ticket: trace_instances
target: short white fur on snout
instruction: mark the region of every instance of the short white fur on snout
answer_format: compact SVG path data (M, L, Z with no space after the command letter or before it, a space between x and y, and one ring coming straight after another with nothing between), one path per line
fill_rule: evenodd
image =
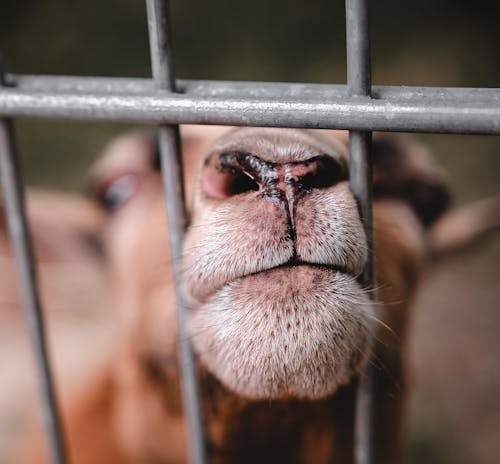
M216 293L206 304L194 311L191 323L193 341L203 363L228 388L250 398L281 398L285 397L318 398L328 395L341 385L348 382L353 374L364 362L370 338L370 303L353 278L343 273L303 266L295 268L283 268L243 278L229 284Z
M195 194L192 221L185 238L183 260L185 293L191 304L190 327L194 347L204 365L227 387L244 396L254 398L320 398L332 393L341 385L348 382L364 363L371 347L372 308L368 298L356 279L364 267L367 255L365 235L355 202L346 180L325 188L313 189L298 200L295 207L294 234L290 234L287 208L278 202L263 198L260 192L250 191L222 199L208 198L199 186ZM327 154L346 163L346 152L305 131L291 131L271 129L240 129L225 137L211 152L211 156L239 148L274 163L287 163ZM304 264L285 266L293 257Z

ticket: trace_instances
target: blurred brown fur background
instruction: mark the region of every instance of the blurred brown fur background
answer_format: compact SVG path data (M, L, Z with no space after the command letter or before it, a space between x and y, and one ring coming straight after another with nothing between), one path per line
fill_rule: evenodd
M416 304L411 342L411 395L407 437L406 463L496 463L500 454L500 293L499 285L500 243L497 236L475 249L440 264L424 282ZM172 2L177 74L179 78L345 83L345 43L344 2L283 0L265 1L220 0L215 2L185 0ZM421 0L417 2L382 0L372 3L373 84L500 87L500 3L488 0ZM145 5L138 0L88 0L79 3L60 0L3 0L0 17L0 41L6 56L7 70L12 73L123 76L150 76ZM116 134L131 128L127 125L25 119L15 122L28 185L84 191L88 167L107 141ZM457 205L500 193L500 137L415 134L432 149L442 167L448 172ZM105 344L105 336L95 326L100 316L75 316L83 331L78 342L86 345L85 330ZM12 353L12 363L0 365L0 383L16 375L17 358L29 359L27 336L19 342L26 353ZM1 343L6 343L11 326L21 327L22 317L0 320ZM30 395L32 405L37 398L31 384L23 392L12 393ZM16 424L0 424L0 433L8 429L15 432ZM4 435L0 444L11 437Z

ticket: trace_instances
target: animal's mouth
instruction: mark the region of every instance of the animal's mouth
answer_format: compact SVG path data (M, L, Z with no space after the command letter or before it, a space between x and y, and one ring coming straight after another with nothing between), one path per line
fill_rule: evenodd
M321 270L325 270L343 273L343 274L352 275L349 271L346 266L331 264L324 264L304 261L296 258L292 258L291 260L284 264L270 269L267 271L272 271L273 269L288 268L286 267L293 268L300 266L306 266L317 269Z
M357 278L351 274L346 267L338 265L333 265L305 262L298 260L292 260L281 265L276 266L253 273L242 276L233 281L244 280L248 278L257 278L260 276L265 276L268 278L277 275L288 277L293 281L295 281L295 276L302 274L305 272L311 272L318 276L315 280L319 280L320 275L333 275L340 273L350 277L354 280ZM297 285L297 282L289 282L293 285ZM296 290L301 291L301 289L299 285ZM231 285L232 281L225 285Z
M293 258L282 264L254 272L241 275L223 284L220 288L230 285L234 282L237 281L252 277L257 277L260 275L271 275L275 273L279 273L288 272L292 273L301 271L307 269L321 273L321 272L334 273L341 273L350 277L356 280L358 276L353 274L346 266L331 264L317 263L300 260L296 258Z
M255 272L251 272L239 275L225 282L213 289L207 297L207 300L226 287L229 287L237 282L248 281L254 281L260 277L266 278L266 285L270 284L269 279L276 275L280 275L280 280L284 285L283 276L287 276L291 278L306 271L311 271L319 275L326 274L331 275L340 273L350 277L354 280L358 279L358 275L353 275L346 266L331 264L324 264L304 261L294 258L282 264L268 268L260 269Z
M304 397L319 398L331 393L340 385L346 383L364 362L369 349L371 334L370 314L371 306L365 293L352 274L343 266L310 263L293 260L280 265L232 279L215 292L191 314L191 330L196 351L210 371L231 389L247 397L260 398Z
M279 275L279 280L285 285L289 278L294 281L293 285L297 286L297 291L300 291L300 283L296 277L302 275L307 271L316 275L319 281L321 275L328 275L341 274L363 286L359 279L360 275L359 268L353 263L327 259L323 262L316 262L315 260L303 259L295 250L289 249L284 251L280 249L278 257L270 255L269 259L262 259L252 262L246 261L226 264L226 271L222 273L203 272L210 268L208 262L203 265L199 263L188 263L189 267L185 268L186 277L185 286L186 295L191 302L193 309L204 304L220 292L242 281L255 282L261 277L266 279L262 281L262 285L270 285L273 281L270 277ZM190 271L193 266L198 266L199 270L197 274ZM213 269L221 269L217 266L213 265Z

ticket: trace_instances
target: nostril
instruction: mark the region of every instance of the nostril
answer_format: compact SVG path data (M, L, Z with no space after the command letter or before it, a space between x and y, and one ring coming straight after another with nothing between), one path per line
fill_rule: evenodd
M315 188L326 188L332 186L341 181L347 179L347 170L339 161L327 155L320 155L320 156L312 158L304 162L298 163L292 167L292 171L294 170L298 171L296 177L299 184L303 189L308 190Z
M259 191L259 184L245 172L232 169L221 169L210 165L206 165L203 170L202 181L202 188L205 195L211 198L220 199L225 199L233 196L252 191Z
M259 187L258 183L246 173L242 172L233 172L229 177L229 183L227 191L231 195L235 195L251 191L258 191Z
M259 191L268 195L272 192L285 189L285 185L291 186L296 191L309 191L315 188L325 188L347 179L347 169L340 161L326 154L314 157L304 161L279 163L264 160L253 154L241 151L232 151L209 157L206 161L203 169L202 182L203 193L209 198L223 199L253 191Z

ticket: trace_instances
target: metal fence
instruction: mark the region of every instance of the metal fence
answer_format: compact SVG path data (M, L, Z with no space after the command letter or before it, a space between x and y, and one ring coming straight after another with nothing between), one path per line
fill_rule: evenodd
M181 241L186 221L178 124L205 124L348 129L351 158L350 179L351 188L359 203L371 249L371 172L370 153L371 130L474 134L500 134L500 89L372 86L370 71L370 50L368 24L368 0L346 0L347 62L348 85L301 84L176 80L173 61L169 15L169 0L147 0L147 8L153 79L9 75L0 67L0 170L10 235L14 245L23 299L29 316L34 351L37 359L47 433L53 463L66 463L59 415L47 353L42 313L23 197L23 186L10 118L22 116L111 121L123 121L158 124L160 153L170 228L170 238L178 303L179 353L182 370L182 396L187 425L189 462L200 464L206 461L199 396L192 351L187 336L186 307L180 288ZM373 374L369 371L361 377L355 415L355 464L373 463L372 390ZM373 282L372 261L365 270L364 279L368 286Z

